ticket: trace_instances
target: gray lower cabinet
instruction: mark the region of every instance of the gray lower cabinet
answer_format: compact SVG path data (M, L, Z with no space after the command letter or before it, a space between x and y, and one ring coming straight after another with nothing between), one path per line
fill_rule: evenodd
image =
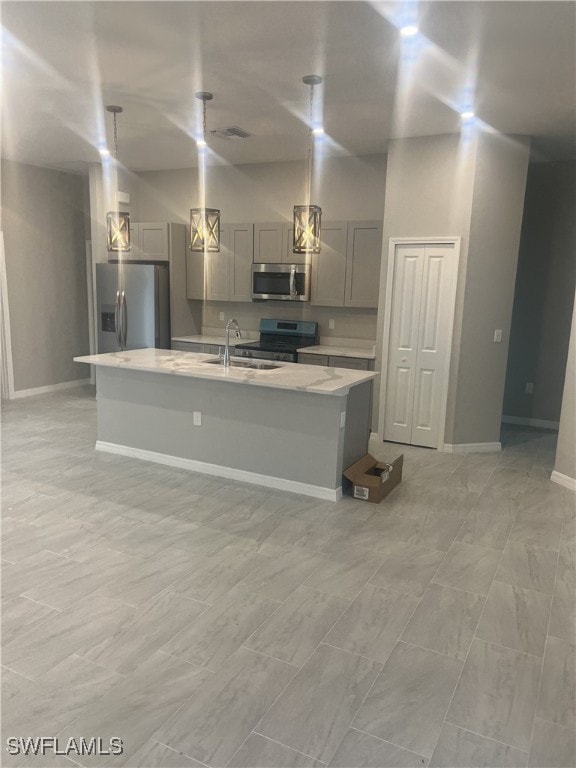
M188 352L200 353L218 355L224 349L224 338L222 341L222 345L212 344L205 344L197 342L172 342L171 347L172 350ZM230 344L230 350L232 354L234 350L234 346Z
M315 305L378 308L379 281L382 241L382 230L381 223L377 221L334 221L323 223L321 237L322 243L320 253L312 256L312 274L311 303Z
M172 342L171 347L172 350L181 351L200 353L204 353L204 344L200 343L182 342Z
M366 358L355 358L340 356L330 356L311 353L298 353L298 361L300 364L315 365L326 367L336 367L357 370L374 370L374 360Z

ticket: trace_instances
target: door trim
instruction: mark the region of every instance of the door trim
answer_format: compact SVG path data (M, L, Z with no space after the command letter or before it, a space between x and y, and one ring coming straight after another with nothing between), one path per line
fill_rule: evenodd
M452 351L456 296L459 268L461 245L461 236L450 236L448 237L416 237L390 238L388 248L387 272L384 309L384 324L382 350L379 403L379 412L378 435L380 440L384 440L385 408L386 398L391 325L394 264L395 251L398 245L411 245L416 247L430 245L451 245L454 249L455 262L448 291L449 307L449 323L448 352L444 366L443 375L444 386L441 398L440 424L437 449L441 451L445 450L445 439L449 376Z

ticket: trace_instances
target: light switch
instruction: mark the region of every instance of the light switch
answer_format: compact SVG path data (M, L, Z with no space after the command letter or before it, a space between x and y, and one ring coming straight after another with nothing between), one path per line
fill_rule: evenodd
M329 319L329 329L334 329L335 327L335 320L333 319Z
M498 329L494 331L494 343L498 343L502 342L502 329Z
M346 417L346 412L341 412L340 417L340 428L344 428L345 427Z
M201 412L199 411L194 411L193 414L193 422L194 426L201 426Z
M534 384L531 382L527 382L525 385L525 394L530 394L531 396L534 392Z
M224 312L220 312L219 315L219 320L224 322L225 316Z

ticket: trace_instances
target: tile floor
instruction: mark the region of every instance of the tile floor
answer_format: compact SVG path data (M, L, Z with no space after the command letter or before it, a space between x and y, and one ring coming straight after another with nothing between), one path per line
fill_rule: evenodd
M348 499L327 503L94 452L95 406L92 390L84 389L8 403L3 408L2 648L4 736L121 737L123 756L2 757L2 765L174 767L190 766L284 768L288 766L533 766L543 768L574 766L575 536L574 495L549 481L555 446L554 434L505 429L502 454L458 456L405 447L405 481L379 506ZM373 444L376 455L391 458L398 446Z

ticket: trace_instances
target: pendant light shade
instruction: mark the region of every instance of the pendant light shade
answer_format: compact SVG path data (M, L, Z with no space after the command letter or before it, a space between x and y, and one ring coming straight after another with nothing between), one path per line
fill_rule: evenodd
M130 217L128 212L121 212L117 210L107 212L107 250L114 253L129 252L131 248L130 241ZM123 109L119 106L109 105L105 109L113 114L114 136L116 171L118 166L118 145L117 122L117 114L122 113Z
M213 208L191 208L190 213L190 250L195 252L214 253L220 251L220 210ZM203 131L202 140L197 142L197 147L203 151L206 146L206 103L213 99L213 93L202 91L195 94L196 98L202 101L203 107Z
M194 208L190 210L190 229L191 235L190 246L190 250L198 252L220 252L220 212L218 209L206 208Z
M294 206L294 229L293 252L298 254L312 253L316 254L320 252L321 208L316 205L302 205L298 206Z
M320 254L321 246L320 238L321 232L321 216L322 212L320 206L311 204L310 201L312 185L312 180L314 145L314 115L313 110L314 86L322 83L322 77L315 75L308 75L303 78L304 84L310 86L310 114L308 150L307 205L295 205L293 211L293 252L299 254Z
M130 251L130 217L128 212L107 212L107 250L110 252L123 252Z

